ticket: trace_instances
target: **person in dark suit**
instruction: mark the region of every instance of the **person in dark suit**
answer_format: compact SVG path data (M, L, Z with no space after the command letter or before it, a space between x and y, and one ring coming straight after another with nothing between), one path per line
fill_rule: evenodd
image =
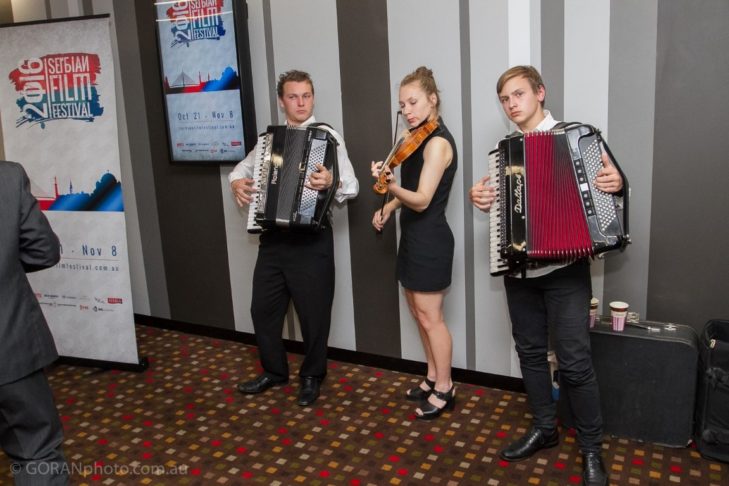
M29 180L22 166L14 162L0 161L0 269L0 445L12 462L11 468L16 485L68 485L68 466L62 453L63 431L51 390L42 369L56 360L58 356L54 341L26 274L53 266L60 260L60 243L29 189Z

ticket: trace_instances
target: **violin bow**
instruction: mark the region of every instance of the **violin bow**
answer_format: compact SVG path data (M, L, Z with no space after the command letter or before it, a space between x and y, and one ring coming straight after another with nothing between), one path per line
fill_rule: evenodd
M397 143L397 138L399 122L400 117L402 114L401 110L398 110L395 114L394 126L393 139L393 144L392 142L393 148ZM380 210L381 216L384 215L384 209L385 205L389 202L389 190L383 194L383 200L382 205ZM382 171L386 170L385 161L383 164ZM378 233L382 233L381 229Z

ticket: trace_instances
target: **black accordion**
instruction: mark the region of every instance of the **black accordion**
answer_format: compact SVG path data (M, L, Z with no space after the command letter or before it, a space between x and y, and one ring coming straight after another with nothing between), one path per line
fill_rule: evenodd
M571 261L585 257L593 257L611 250L623 249L628 242L628 182L596 127L584 124L567 124L566 126L549 131L514 134L500 141L497 149L489 153L489 174L492 184L497 187L497 198L490 212L490 272L493 276L521 271L546 263ZM602 166L601 145L623 178L622 197L606 193L594 188L594 180Z
M249 233L259 233L266 229L276 228L303 231L317 231L327 224L328 210L338 187L337 141L331 133L325 129L310 125L304 127L282 126L269 126L266 132L259 135L256 148L253 174L254 186L257 190L249 207L248 222L247 229ZM321 164L333 173L333 185L326 190L318 191L305 186L311 173L317 171L316 164Z

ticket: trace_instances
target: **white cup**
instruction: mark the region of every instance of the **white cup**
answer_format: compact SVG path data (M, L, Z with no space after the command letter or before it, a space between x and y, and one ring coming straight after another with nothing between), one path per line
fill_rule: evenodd
M609 304L610 305L612 321L612 329L615 331L623 331L627 314L627 310L629 306L627 303L619 301L614 301Z
M599 301L598 299L593 297L591 300L590 304L589 317L589 327L592 328L595 326L597 315Z

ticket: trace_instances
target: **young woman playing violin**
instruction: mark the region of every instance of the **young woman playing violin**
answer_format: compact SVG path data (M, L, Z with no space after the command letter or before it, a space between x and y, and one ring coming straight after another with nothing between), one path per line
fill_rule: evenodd
M443 305L445 289L450 286L454 244L454 239L444 214L457 165L457 154L454 139L439 116L440 101L437 87L431 70L421 66L402 80L399 92L399 105L403 116L411 128L385 162L373 162L371 168L373 176L382 184L393 198L373 215L372 225L380 232L395 210L400 209L401 235L397 259L397 277L404 289L409 308L417 323L427 362L427 376L419 386L407 391L406 399L419 402L415 417L425 420L437 418L445 410L452 410L455 405L455 388L451 379L452 338L443 317ZM401 163L400 184L393 173L394 166ZM375 183L375 191L382 192Z

